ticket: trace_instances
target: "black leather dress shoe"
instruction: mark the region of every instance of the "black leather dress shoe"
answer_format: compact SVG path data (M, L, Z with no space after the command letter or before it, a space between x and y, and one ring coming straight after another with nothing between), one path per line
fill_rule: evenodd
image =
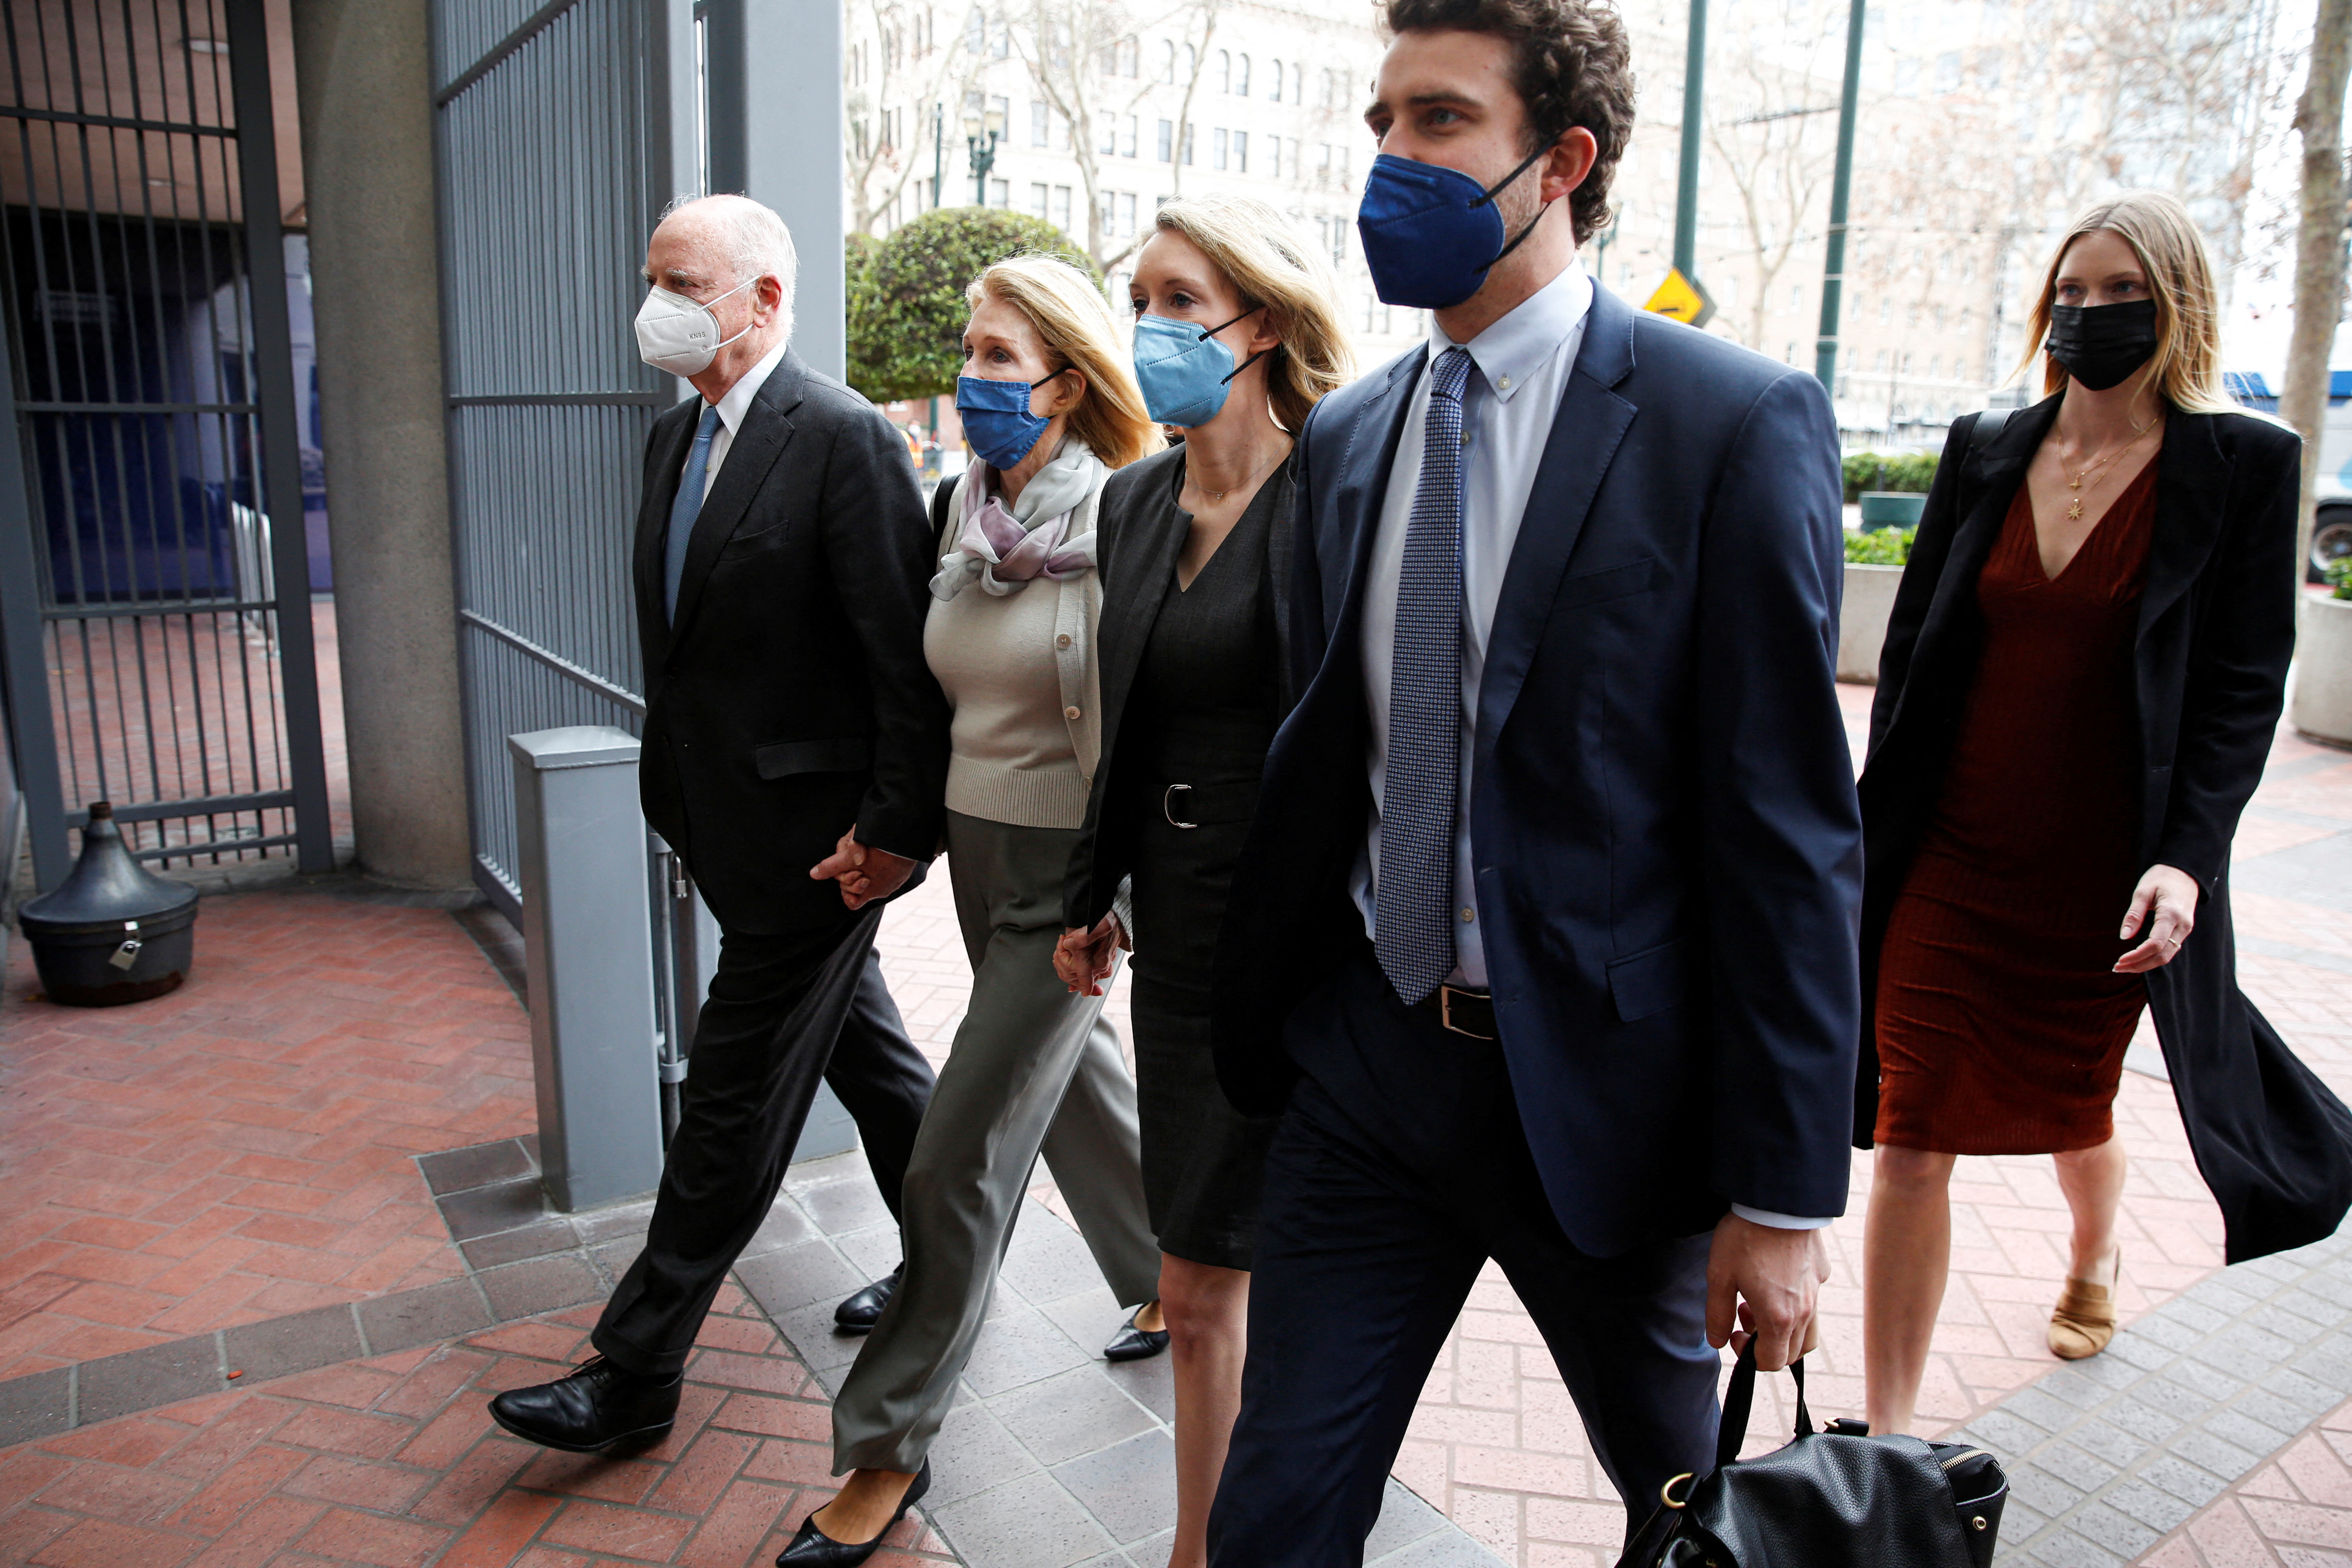
M872 1330L895 1293L901 1279L904 1266L902 1261L890 1273L847 1297L835 1309L835 1321L838 1332L863 1335Z
M664 1380L631 1374L599 1355L556 1382L509 1390L496 1396L488 1406L493 1418L506 1430L539 1445L563 1451L585 1453L655 1441L670 1430L679 1402L683 1378L676 1374Z
M1136 1325L1136 1318L1143 1309L1139 1306L1105 1348L1103 1354L1105 1360L1117 1363L1148 1359L1165 1352L1170 1343L1170 1334L1165 1329L1155 1331L1144 1330Z
M778 1568L856 1568L875 1553L887 1535L927 1491L932 1479L927 1459L908 1487L890 1521L871 1540L856 1544L834 1541L816 1525L813 1511L784 1551L774 1560Z

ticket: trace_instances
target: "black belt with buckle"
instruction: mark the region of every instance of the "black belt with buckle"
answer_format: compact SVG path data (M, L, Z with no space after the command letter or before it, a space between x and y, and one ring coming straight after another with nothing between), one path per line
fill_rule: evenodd
M1490 1041L1499 1039L1491 994L1443 985L1436 991L1409 1009L1418 1019L1462 1036Z
M1245 822L1254 816L1261 787L1255 780L1212 785L1169 784L1162 789L1160 806L1167 823L1180 829L1193 829L1214 823Z

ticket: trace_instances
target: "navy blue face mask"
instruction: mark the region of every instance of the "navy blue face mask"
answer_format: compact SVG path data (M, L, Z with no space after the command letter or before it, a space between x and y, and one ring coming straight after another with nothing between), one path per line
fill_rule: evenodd
M1382 153L1374 160L1360 203L1358 223L1366 261L1380 299L1393 306L1440 310L1459 304L1477 292L1490 269L1530 235L1542 212L1517 237L1508 239L1493 199L1553 149L1539 149L1490 190L1459 171Z
M1058 371L1033 383L961 376L958 377L956 404L966 438L980 457L1001 471L1015 465L1029 455L1051 421L1030 411L1030 392L1066 372Z

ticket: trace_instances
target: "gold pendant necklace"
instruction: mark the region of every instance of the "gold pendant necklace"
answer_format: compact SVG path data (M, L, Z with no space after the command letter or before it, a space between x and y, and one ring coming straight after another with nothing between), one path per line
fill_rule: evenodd
M2070 489L2076 493L2070 501L2065 516L2068 520L2080 520L2084 515L2084 498L2081 494L2086 481L2095 474L2102 472L2135 445L2137 442L2156 422L2153 415L2150 420L2135 427L2132 436L2116 450L2088 467L2075 471L2069 482ZM2066 466L2062 460L2062 470Z

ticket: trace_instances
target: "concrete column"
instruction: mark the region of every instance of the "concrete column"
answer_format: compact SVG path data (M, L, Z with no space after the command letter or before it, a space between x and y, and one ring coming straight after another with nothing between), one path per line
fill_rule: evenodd
M296 0L292 6L345 727L357 859L368 873L399 885L456 889L471 883L446 473L436 225L434 135L427 0Z

